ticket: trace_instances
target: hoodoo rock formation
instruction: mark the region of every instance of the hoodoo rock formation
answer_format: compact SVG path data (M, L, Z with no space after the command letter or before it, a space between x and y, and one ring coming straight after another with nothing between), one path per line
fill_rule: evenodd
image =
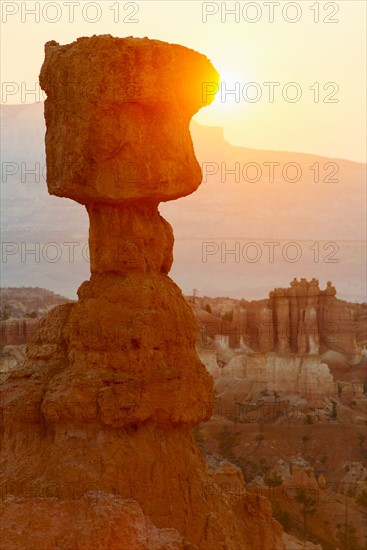
M329 280L324 290L319 289L319 281L314 278L308 281L303 277L298 281L295 277L288 288L276 288L269 293L269 299L248 302L243 299L240 305L227 304L228 309L232 314L232 323L219 322L213 317L214 322L210 319L204 319L197 315L201 337L208 335L220 339L233 349L244 349L248 347L255 351L263 352L274 351L282 354L295 353L302 355L321 355L330 349L346 355L350 359L362 357L366 352L366 309L365 304L357 304L336 299L336 289Z
M330 349L341 351L351 356L359 355L361 351L356 339L356 325L354 318L353 305L336 299L336 289L329 280L325 290L320 290L318 280L314 278L309 282L302 277L299 282L295 277L288 288L277 288L270 292L270 304L273 314L275 336L274 343L275 350L282 352L316 355Z
M326 291L320 291L318 280L314 278L309 282L302 278L300 282L295 278L288 289L277 288L270 292L270 300L274 314L275 336L275 347L280 352L290 352L315 355L319 354L320 344L320 329L323 330L324 313L327 307L329 297L335 297L336 291L329 281Z
M48 98L45 103L48 192L78 201L86 207L90 220L91 279L79 287L78 302L58 306L40 321L28 348L24 364L5 375L2 392L3 419L2 488L4 518L1 536L3 549L127 550L140 549L242 550L283 549L281 526L271 518L270 503L263 497L224 494L211 478L193 439L191 427L211 417L214 404L213 381L195 352L195 320L177 285L167 276L172 262L173 233L169 224L158 214L158 203L191 194L200 184L201 172L195 157L189 131L190 118L203 105L202 82L217 82L218 75L206 57L184 47L145 38L114 38L108 35L83 38L64 46L48 41L39 81Z

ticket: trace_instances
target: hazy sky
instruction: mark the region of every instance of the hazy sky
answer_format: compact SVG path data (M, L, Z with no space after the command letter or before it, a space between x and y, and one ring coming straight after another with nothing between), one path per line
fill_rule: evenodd
M44 55L44 43L52 39L64 44L74 41L77 37L98 34L110 34L114 36L146 36L191 47L207 55L221 74L223 82L215 104L201 111L195 118L199 123L224 126L226 139L232 143L255 148L307 152L365 162L366 148L366 5L364 1L346 0L335 2L301 0L297 2L279 1L226 2L176 1L146 1L128 2L103 0L98 2L80 1L2 2L1 75L2 85L1 102L8 104L32 102L43 98L39 93L25 94L27 90L35 89Z

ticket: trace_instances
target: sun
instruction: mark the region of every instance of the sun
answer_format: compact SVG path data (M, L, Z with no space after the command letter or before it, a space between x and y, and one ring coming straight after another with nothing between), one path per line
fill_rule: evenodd
M237 63L234 61L231 66L226 63L221 64L215 61L214 65L219 74L219 82L202 82L203 100L203 104L209 106L195 115L195 120L200 124L225 126L230 121L239 121L244 116L244 109L247 113L248 108L251 104L251 94L257 93L256 88L253 88L254 83L249 82L249 71L245 68L241 62Z
M232 110L239 107L245 102L242 93L243 89L246 84L243 77L238 69L232 68L228 68L220 69L219 67L218 71L220 75L220 81L217 88L217 92L214 100L211 106L212 109L220 110L222 111L230 109Z

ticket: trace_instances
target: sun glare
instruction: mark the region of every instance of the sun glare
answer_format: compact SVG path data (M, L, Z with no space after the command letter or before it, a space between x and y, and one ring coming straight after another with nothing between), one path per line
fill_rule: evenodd
M239 71L235 69L228 68L222 70L218 69L220 76L220 81L217 87L217 92L214 100L212 104L212 108L223 111L223 110L234 109L243 103L242 91L244 84L244 80Z

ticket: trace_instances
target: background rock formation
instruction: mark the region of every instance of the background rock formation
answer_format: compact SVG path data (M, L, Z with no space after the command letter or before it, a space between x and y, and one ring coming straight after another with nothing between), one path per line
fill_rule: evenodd
M304 354L316 355L330 349L341 351L352 356L360 354L361 350L357 343L356 333L357 329L355 316L353 312L353 308L346 303L336 299L336 289L329 280L325 290L320 290L318 280L314 278L308 283L303 277L299 281L295 278L287 289L276 289L270 293L270 306L273 312L273 319L278 329L278 335L274 343L276 350Z
M336 395L336 385L327 365L323 363L316 357L298 356L291 354L285 356L270 352L269 353L243 354L233 357L221 371L218 378L217 373L210 370L210 364L207 368L216 380L216 389L218 393L233 386L235 392L239 395L256 396L264 391L286 394L298 394L305 397L312 403L316 404L324 401L325 396Z
M209 476L203 459L194 442L190 428L212 416L214 397L211 378L195 353L195 320L177 285L167 276L172 262L173 233L156 208L159 202L184 196L196 190L201 178L188 129L191 116L202 106L201 82L216 81L219 76L205 57L184 47L146 39L115 39L110 36L93 36L62 47L55 42L47 43L40 81L49 98L45 102L48 192L84 203L90 218L91 279L79 287L79 301L54 308L38 325L22 367L12 370L5 378L2 397L4 424L2 467L5 520L2 524L4 549L20 543L25 550L43 543L45 548L120 548L126 525L133 548L145 548L136 544L135 527L140 521L149 548L188 548L204 550L282 549L281 526L272 519L268 499L251 495L224 496ZM156 529L176 529L165 535L161 546L148 542L159 535ZM87 499L91 492L99 500L92 512ZM93 527L97 533L93 539L84 533ZM20 537L14 539L14 521ZM130 85L135 91L133 95L125 93ZM136 515L132 527L128 514ZM35 524L38 531L36 540L32 534ZM139 503L125 504L127 498ZM67 538L58 535L67 531Z
M21 319L13 320L1 321L1 342L5 345L21 345L26 343L30 341L33 335L35 328L36 320L30 319Z
M219 334L228 338L228 346L234 349L248 347L255 351L263 352L274 351L281 353L293 353L313 355L320 355L329 350L333 350L346 355L349 359L360 358L366 353L366 305L343 301L336 298L336 290L330 280L324 290L320 290L318 280L313 278L310 282L301 277L300 281L293 279L288 288L276 288L269 293L269 299L249 301L224 299L203 297L197 299L197 308L210 306L214 315L213 319L204 319L198 310L196 316L199 323L199 329L202 335L214 336ZM220 323L215 316L223 316L223 311L225 315L231 314L231 323Z

